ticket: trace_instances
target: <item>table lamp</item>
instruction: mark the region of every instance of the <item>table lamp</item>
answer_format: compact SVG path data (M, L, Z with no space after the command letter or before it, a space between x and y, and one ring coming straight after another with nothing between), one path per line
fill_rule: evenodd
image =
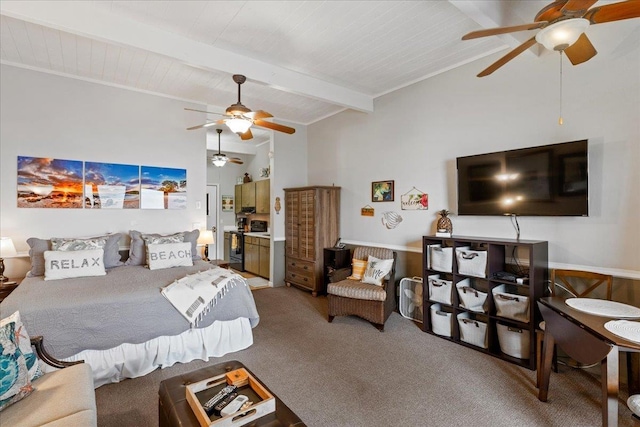
M7 282L9 279L3 275L5 269L4 262L4 257L13 257L17 255L17 252L11 238L7 237L0 237L0 283Z
M203 255L203 259L208 261L208 248L209 244L215 243L213 232L211 229L201 230L197 243L200 245L204 245Z

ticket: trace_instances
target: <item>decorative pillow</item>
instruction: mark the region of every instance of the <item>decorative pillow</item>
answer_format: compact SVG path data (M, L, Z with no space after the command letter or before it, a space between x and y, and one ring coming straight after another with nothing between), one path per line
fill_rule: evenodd
M148 244L146 249L149 260L149 269L152 270L183 266L193 266L191 247L191 243L187 242L183 242L181 243L152 243Z
M381 286L384 279L391 270L392 269L394 260L392 259L379 259L370 255L368 258L368 262L362 280L363 283L371 284Z
M143 235L140 231L131 230L130 235L131 239L129 253L129 257L125 263L125 265L144 265L146 260L146 254L145 241L142 237ZM196 261L201 259L197 251L197 240L199 236L199 230L194 230L189 232L175 233L178 234L183 234L184 242L190 242L192 245L192 260ZM150 236L163 237L161 234L145 234L145 236Z
M105 238L92 238L84 239L62 238L51 238L52 250L57 251L74 251L81 250L100 249L104 249L107 239Z
M145 258L147 267L149 264L149 244L161 244L180 243L184 242L184 233L180 232L175 234L166 236L162 236L147 234L142 234L141 236L145 243L145 250L146 254Z
M348 279L361 281L364 273L367 266L367 260L361 260L354 258L352 260L352 271L351 275L346 278Z
M101 276L106 275L103 259L104 253L104 249L94 249L90 250L66 251L44 251L45 267L45 275L44 280L55 280L69 278L95 276Z
M41 276L45 274L45 269L44 252L48 250L53 250L53 241L62 241L106 239L104 247L104 262L105 268L110 268L123 265L119 251L119 241L122 236L121 232L102 236L99 236L87 239L69 239L53 238L50 240L35 238L29 238L27 241L30 247L29 253L31 262L31 269L28 276ZM68 247L73 245L64 245Z
M31 384L25 358L15 340L16 322L7 322L4 326L0 327L0 411L29 395L34 390Z
M1 320L0 323L0 328L11 322L15 323L15 332L14 341L18 346L24 356L29 375L30 382L44 375L40 368L37 357L32 348L29 335L21 320L19 311L17 311L10 316Z

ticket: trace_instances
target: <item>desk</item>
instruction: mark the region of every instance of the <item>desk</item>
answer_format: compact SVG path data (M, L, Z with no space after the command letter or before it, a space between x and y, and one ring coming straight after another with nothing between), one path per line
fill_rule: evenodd
M618 423L619 361L619 352L630 352L627 362L630 394L637 393L640 388L640 343L626 340L610 332L604 328L604 324L613 319L606 317L598 316L576 310L566 305L563 298L557 297L547 297L539 299L538 306L545 321L545 332L543 348L543 356L541 364L542 376L538 397L542 401L546 401L548 392L554 344L556 344L571 357L579 362L586 364L592 364L600 362L602 375L602 425L606 427L616 427Z

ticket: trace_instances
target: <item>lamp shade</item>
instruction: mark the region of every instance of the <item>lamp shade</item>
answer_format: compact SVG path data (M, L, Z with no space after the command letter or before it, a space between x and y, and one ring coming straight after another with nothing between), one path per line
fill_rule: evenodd
M225 123L229 128L232 132L237 133L243 134L250 128L252 124L251 120L240 117L234 117L225 120Z
M539 31L535 37L536 41L541 44L547 49L552 50L561 51L574 44L590 24L589 20L582 18L574 18L560 21L546 27Z
M7 237L0 237L0 257L4 258L7 257L12 257L17 255L17 252L11 238Z
M206 245L215 243L213 232L212 230L208 229L206 230L202 230L198 239L197 243L201 245Z

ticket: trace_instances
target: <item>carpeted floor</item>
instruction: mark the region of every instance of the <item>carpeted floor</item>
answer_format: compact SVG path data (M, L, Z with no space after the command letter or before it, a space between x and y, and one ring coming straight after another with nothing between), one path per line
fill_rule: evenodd
M147 376L101 387L96 390L99 426L158 426L157 395L160 380L234 358L243 362L309 426L321 427L470 425L499 427L528 426L597 426L601 424L600 399L601 388L598 376L592 372L561 367L558 374L552 373L548 403L538 402L534 372L424 333L413 322L393 313L382 334L367 322L354 317L338 317L331 324L326 321L327 302L325 297L312 298L309 293L293 288L281 287L255 291L254 295L261 319L254 331L254 344L249 349L205 362L197 361L153 372ZM619 402L620 427L637 426L624 402L627 393L623 390Z

